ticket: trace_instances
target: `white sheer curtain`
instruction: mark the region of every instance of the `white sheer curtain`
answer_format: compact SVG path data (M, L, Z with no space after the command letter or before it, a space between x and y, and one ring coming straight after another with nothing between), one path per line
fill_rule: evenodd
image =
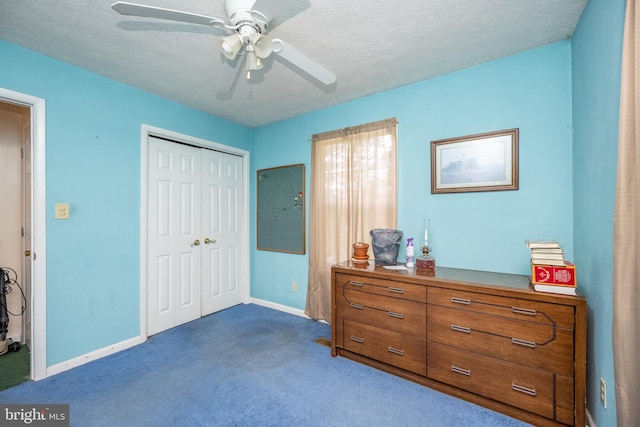
M616 387L617 421L619 426L627 426L638 425L640 418L640 371L638 359L640 352L640 191L640 148L638 144L640 133L640 85L637 81L640 77L640 34L637 30L640 18L635 0L627 0L623 48L618 152L618 164L614 228L613 305L613 342L614 366Z
M309 278L305 313L311 318L331 322L331 265L351 259L353 243L362 241L370 244L369 230L376 228L396 228L396 165L397 119L389 119L312 136L311 198L309 203L310 213L309 260ZM371 247L368 255L372 257Z

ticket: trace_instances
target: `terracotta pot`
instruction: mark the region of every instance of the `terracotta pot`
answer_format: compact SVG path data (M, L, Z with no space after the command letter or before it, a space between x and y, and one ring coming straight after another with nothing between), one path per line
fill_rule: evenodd
M369 246L367 243L359 242L353 244L354 256L355 259L367 259L368 257L367 253L368 251Z

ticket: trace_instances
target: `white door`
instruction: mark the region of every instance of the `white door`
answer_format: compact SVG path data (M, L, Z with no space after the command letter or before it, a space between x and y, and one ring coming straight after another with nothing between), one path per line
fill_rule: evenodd
M242 303L239 270L242 266L239 260L242 250L243 174L242 167L243 157L203 148L194 147L149 136L148 163L148 215L147 334L151 335L197 318Z
M242 158L234 155L203 149L203 208L202 223L203 235L202 310L202 314L206 315L241 303L240 281L239 269L243 267L240 257L242 253L241 215L243 211L242 183Z
M201 230L201 168L200 149L151 137L149 141L148 182L148 199L149 213L147 234L148 238L147 297L147 334L151 335L200 317L201 311L201 252L200 248Z

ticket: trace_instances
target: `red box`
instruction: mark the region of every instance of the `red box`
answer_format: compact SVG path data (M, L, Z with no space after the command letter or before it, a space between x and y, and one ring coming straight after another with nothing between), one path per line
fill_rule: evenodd
M531 279L532 283L557 285L577 287L577 282L575 265L569 262L568 261L566 266L556 266L536 264L532 264L532 272Z

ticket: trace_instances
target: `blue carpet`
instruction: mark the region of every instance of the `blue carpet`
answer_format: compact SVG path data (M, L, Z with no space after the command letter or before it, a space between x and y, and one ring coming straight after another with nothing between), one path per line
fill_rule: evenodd
M332 359L329 348L313 342L319 337L330 337L329 325L252 304L237 306L155 335L143 344L37 382L28 382L0 392L0 402L42 404L69 403L71 426L388 426L455 426L520 427L528 424L340 357Z

